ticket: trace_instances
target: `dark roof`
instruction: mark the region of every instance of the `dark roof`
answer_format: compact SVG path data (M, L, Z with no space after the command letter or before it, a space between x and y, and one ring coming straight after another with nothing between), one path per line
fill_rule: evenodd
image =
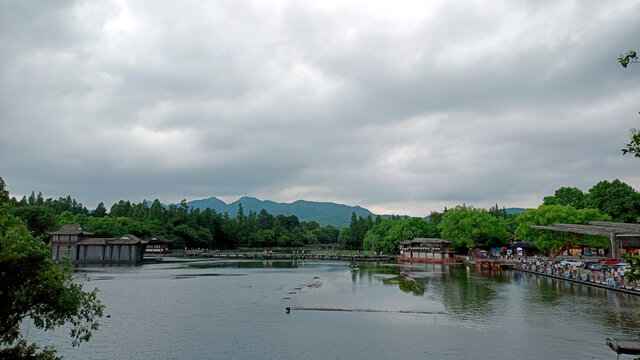
M78 245L131 245L140 244L144 245L149 241L145 240L142 240L134 235L130 234L126 234L118 238L90 238L84 239L78 242Z
M49 234L54 235L93 235L93 233L89 232L83 230L80 224L63 224L58 230L50 232L46 232Z
M118 238L108 242L111 244L138 244L136 243L147 244L149 240L143 240L132 234L125 234Z
M152 237L148 239L149 243L155 243L153 244L162 243L170 243L174 241L169 239L168 239L163 236L159 235L155 235L157 236L152 236Z
M433 238L415 238L411 240L407 240L409 244L451 244L452 242L445 239Z
M640 235L635 235L629 234L631 235L620 235L616 236L616 239L620 241L620 244L622 248L640 248Z
M78 245L107 245L107 241L112 240L114 239L110 238L87 238L78 242Z

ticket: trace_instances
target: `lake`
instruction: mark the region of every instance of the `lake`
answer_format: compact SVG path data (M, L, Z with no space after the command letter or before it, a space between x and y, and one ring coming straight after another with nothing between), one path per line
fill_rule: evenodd
M212 260L192 261L174 259L162 263L125 267L92 266L77 268L78 274L86 274L85 289L100 288L99 297L106 305L105 316L91 341L76 348L70 347L66 331L41 333L30 329L28 340L44 344L54 344L67 359L461 359L616 359L617 355L605 345L605 337L638 337L638 297L512 271L478 271L463 266L419 265L309 261ZM634 358L620 355L621 360Z

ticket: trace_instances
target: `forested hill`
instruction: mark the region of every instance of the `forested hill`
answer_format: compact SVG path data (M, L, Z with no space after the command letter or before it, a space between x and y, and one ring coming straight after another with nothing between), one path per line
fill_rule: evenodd
M261 200L251 197L243 197L234 202L227 204L223 201L215 197L210 198L190 201L186 204L191 207L203 210L208 207L219 213L228 212L231 217L237 214L240 202L246 215L250 210L258 213L263 209L272 214L281 214L287 216L294 215L298 217L300 221L315 221L322 225L331 225L339 227L343 227L348 226L353 212L359 217L376 216L368 210L359 206L350 206L328 202L318 202L299 200L292 203L282 203L266 200Z

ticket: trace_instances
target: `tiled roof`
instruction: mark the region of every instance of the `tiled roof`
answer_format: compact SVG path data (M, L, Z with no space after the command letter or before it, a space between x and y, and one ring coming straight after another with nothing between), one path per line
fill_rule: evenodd
M168 239L163 236L159 235L155 235L157 236L152 236L149 240L150 243L170 243L174 241L169 239Z
M49 234L54 235L93 235L93 233L89 232L83 230L80 224L63 224L58 230L50 232L46 232Z
M143 240L134 235L130 234L126 234L118 238L90 238L84 239L78 242L78 245L124 245L147 244L148 240Z

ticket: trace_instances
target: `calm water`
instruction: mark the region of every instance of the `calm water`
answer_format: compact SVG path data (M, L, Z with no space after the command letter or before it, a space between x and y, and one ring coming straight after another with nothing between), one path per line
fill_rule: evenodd
M91 341L78 348L62 345L69 342L65 332L41 333L30 330L29 340L45 344L56 344L67 359L442 359L616 359L617 355L605 346L605 337L634 337L640 327L636 315L640 298L514 272L479 272L459 266L375 264L351 264L342 262L276 261L214 261L164 263L132 267L89 267L78 269L89 276L84 288L98 287L109 318L105 318ZM287 306L297 308L286 315Z

